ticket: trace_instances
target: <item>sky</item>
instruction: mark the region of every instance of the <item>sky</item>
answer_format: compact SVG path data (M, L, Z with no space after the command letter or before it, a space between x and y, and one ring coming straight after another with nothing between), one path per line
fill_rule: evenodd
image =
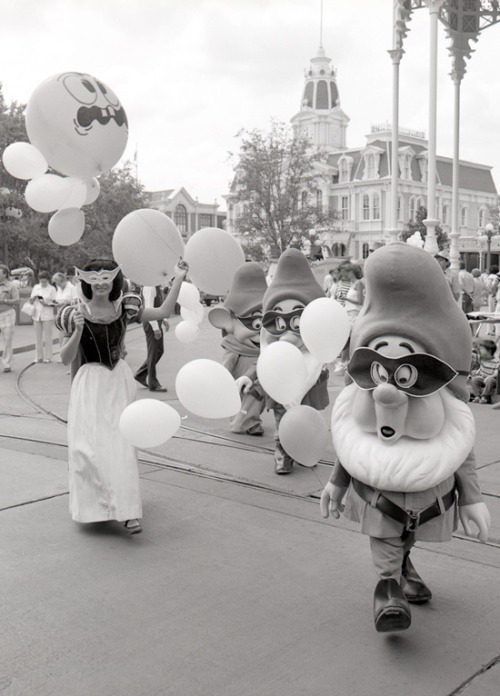
M347 135L347 147L362 147L372 124L391 122L393 65L387 52L392 46L392 0L324 0L321 32L321 0L85 0L19 0L3 3L0 27L0 80L6 100L27 103L34 89L49 76L68 71L88 72L113 89L120 99L128 117L129 137L123 160L137 156L137 176L148 191L183 187L203 204L217 200L223 210L234 167L229 153L238 153L238 131L269 128L272 119L287 122L299 110L305 71L321 42L336 71L341 107L350 119ZM493 177L500 187L500 23L485 30L475 45L461 89L461 158L493 166ZM426 7L413 12L400 69L400 126L428 132L429 76L429 13ZM452 65L447 48L449 40L439 25L437 147L438 154L453 157L453 84L449 75Z

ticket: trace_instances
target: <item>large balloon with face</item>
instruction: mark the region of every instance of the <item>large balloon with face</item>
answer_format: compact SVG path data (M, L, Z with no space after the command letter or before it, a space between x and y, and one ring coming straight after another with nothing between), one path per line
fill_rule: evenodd
M26 113L26 128L30 141L45 157L51 168L62 174L88 180L110 169L121 157L127 144L128 132L127 118L120 101L113 91L98 79L85 73L69 72L53 76L40 84L35 90L28 101Z

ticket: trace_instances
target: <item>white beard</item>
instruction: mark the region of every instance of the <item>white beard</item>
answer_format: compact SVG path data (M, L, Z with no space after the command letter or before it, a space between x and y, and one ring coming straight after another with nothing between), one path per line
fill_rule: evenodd
M334 447L341 463L351 476L379 490L406 492L417 492L432 488L453 474L462 464L472 449L475 438L475 423L469 407L445 389L440 391L445 411L445 422L440 434L428 440L418 440L404 436L394 443L386 444L380 441L376 434L363 431L353 418L352 409L353 394L357 387L353 383L341 391L337 398L332 413L331 429Z

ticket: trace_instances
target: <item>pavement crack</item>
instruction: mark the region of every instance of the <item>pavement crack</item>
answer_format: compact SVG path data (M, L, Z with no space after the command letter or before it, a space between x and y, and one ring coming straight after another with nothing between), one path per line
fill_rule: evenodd
M468 679L462 683L459 687L451 692L448 696L459 696L459 694L463 694L468 687L479 677L483 675L491 669L497 666L500 662L500 655L498 655L484 665Z
M16 508L30 505L36 503L54 499L60 497L68 495L70 491L65 491L65 492L48 496L43 497L28 501L23 502L0 508L0 512Z

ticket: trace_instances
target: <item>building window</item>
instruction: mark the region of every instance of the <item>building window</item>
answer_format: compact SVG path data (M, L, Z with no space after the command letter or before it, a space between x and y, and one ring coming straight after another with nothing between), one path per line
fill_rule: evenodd
M369 220L370 218L370 202L368 194L364 194L363 196L362 203L363 207L362 214L363 220Z
M404 218L404 205L403 198L400 194L398 197L397 210L397 220L401 222Z
M333 256L338 257L344 257L346 253L346 246L342 243L334 243L332 246L332 252Z
M374 193L373 196L372 201L373 209L372 207L373 214L372 216L374 220L380 220L380 197L378 193Z
M403 167L402 178L406 180L410 180L411 178L411 155L405 155L403 162Z
M199 223L201 228L210 227L212 226L212 216L209 214L200 214L199 219Z
M321 190L317 188L316 193L316 208L321 211L322 210L323 198L323 194Z
M316 101L316 109L329 109L328 96L328 91L327 82L323 80L319 80L317 84Z
M466 207L462 207L460 213L460 226L465 227L467 226L467 209Z
M362 248L362 258L365 259L369 256L370 251L369 244L367 243L363 243Z
M370 154L365 157L366 179L372 179L376 177L375 164L375 156L372 154Z
M347 196L342 196L341 199L341 219L344 220L348 220L349 218L349 197Z
M449 205L444 205L442 211L442 220L443 224L449 224Z
M187 234L187 211L184 205L180 204L176 206L174 213L174 221L179 230L182 234Z
M409 219L410 221L414 221L415 217L416 207L416 202L414 197L410 197L409 208Z
M478 225L481 229L485 226L486 218L486 210L484 209L479 209Z
M340 162L340 183L344 183L349 181L349 164L347 160L348 159L343 158Z

